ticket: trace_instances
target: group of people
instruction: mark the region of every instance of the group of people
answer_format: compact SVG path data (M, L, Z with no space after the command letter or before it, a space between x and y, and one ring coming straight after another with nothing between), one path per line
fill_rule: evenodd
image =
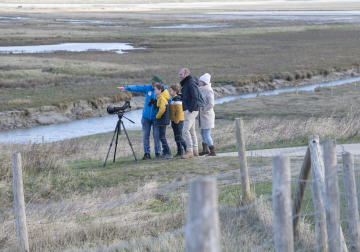
M122 91L126 90L136 92L140 92L145 94L145 102L141 121L143 133L144 160L150 159L150 133L152 127L155 149L155 157L161 159L172 159L173 155L166 139L166 126L171 124L177 146L177 153L173 157L180 157L186 159L196 156L216 156L215 146L211 137L211 129L215 127L214 98L214 93L210 82L211 76L207 72L199 78L191 76L189 69L184 68L180 70L179 75L181 88L177 85L173 85L169 88L165 85L160 76L156 75L150 80L151 84L137 85L127 85L117 88ZM198 142L195 129L195 122L198 117L203 149L200 153L198 150ZM163 151L161 155L161 144Z

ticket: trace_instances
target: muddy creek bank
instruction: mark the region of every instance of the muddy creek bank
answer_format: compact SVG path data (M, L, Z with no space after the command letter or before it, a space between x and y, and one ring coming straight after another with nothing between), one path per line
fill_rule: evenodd
M96 107L89 101L81 100L73 102L68 106L64 108L61 108L57 106L47 106L39 108L32 108L21 111L14 111L0 112L0 130L28 128L37 126L64 123L76 120L95 117L102 117L107 115L106 108L111 105L121 106L123 102L116 104L112 103L110 98L105 98L104 103ZM231 85L224 85L220 87L217 86L213 87L216 99L224 97L240 95L250 93L262 92L286 88L298 86L304 86L319 83L326 83L332 81L341 80L360 76L357 69L354 68L343 72L333 72L327 76L314 76L313 78L294 81L274 80L274 82L260 82L256 84L251 83L242 87L235 87ZM127 110L129 111L142 109L144 105L144 96L133 96L131 100L131 109Z

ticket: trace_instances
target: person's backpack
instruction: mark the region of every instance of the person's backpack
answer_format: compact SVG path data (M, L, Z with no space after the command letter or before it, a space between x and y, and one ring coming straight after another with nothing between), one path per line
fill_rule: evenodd
M198 96L197 105L199 107L205 107L205 102L204 98L202 94L202 90L200 89L198 85L199 85L199 82L197 77L195 75L194 80L195 78L195 84L197 88L198 92Z
M197 86L198 92L198 99L197 103L198 107L205 107L205 101L203 96L202 91L199 87L200 86Z

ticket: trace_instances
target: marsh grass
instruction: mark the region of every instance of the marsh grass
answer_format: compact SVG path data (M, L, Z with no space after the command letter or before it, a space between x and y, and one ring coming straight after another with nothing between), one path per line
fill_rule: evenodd
M331 87L320 87L315 89L315 92L307 91L299 91L297 97L295 92L287 92L276 95L262 96L256 98L242 99L240 98L230 102L218 105L215 108L217 118L234 118L238 116L254 117L269 116L306 118L331 118L341 120L354 120L358 117L359 109L359 100L360 88L356 89L356 85L352 83L333 87L333 96L331 96Z
M127 251L123 242L134 241L136 245L141 240L169 233L168 238L153 241L144 246L131 247L131 251L159 251L163 250L180 251L184 250L184 237L182 232L172 236L172 232L184 226L187 202L187 184L189 179L197 176L210 175L217 177L219 185L219 204L226 207L220 209L221 223L221 236L223 249L233 251L241 244L250 249L267 243L266 249L273 252L272 231L272 209L271 200L261 200L271 195L272 191L271 173L272 169L271 158L261 157L248 157L250 168L251 189L259 201L254 211L236 210L241 204L241 188L238 177L239 171L238 157L199 158L187 160L176 159L168 161L159 161L155 159L135 162L124 135L120 135L117 159L112 163L112 151L106 167L102 167L112 133L101 134L47 144L20 144L10 143L1 145L0 156L2 171L7 171L1 178L0 183L2 219L6 233L0 233L0 240L5 239L4 251L9 251L17 247L16 232L13 225L11 173L11 153L21 152L23 159L25 199L27 203L27 217L31 246L36 251L66 250L71 251L101 247L99 251L106 251L111 247L118 246L120 251ZM297 121L274 118L256 118L244 120L247 147L257 139L267 143L264 147L291 145L297 137L296 133L306 130L323 128L330 121L306 121L302 124ZM224 150L233 151L236 145L234 121L218 120L213 131L213 138L219 148ZM315 236L313 217L300 219L300 236L295 243L296 248L308 248L314 246ZM142 152L142 131L128 131L139 159ZM297 178L301 166L302 158L292 158L292 177ZM313 212L310 193L307 189L303 211ZM331 130L342 128L342 124L334 125L322 133L330 134ZM172 140L172 132L168 132L168 140ZM292 183L292 191L296 186L296 179ZM300 134L298 142L305 141ZM176 148L174 142L170 148ZM332 131L334 135L340 131ZM319 128L313 128L320 123Z
M9 99L8 104L21 105L19 104L23 105L25 104L29 105L33 103L32 100L28 99L13 99L15 100L10 100Z
M358 61L356 32L359 28L359 24L304 25L274 21L228 20L229 27L210 29L181 29L169 31L168 29L150 29L149 26L169 24L168 15L158 15L156 21L149 19L148 15L137 15L129 13L120 18L112 13L93 14L97 19L128 23L130 27L121 27L117 29L101 27L97 24L75 24L31 21L21 21L17 24L7 23L0 23L0 30L3 34L0 45L51 44L69 42L128 42L137 47L146 47L146 50L134 50L122 55L110 52L86 52L82 53L60 52L49 54L0 55L0 110L5 111L73 102L80 99L89 101L102 96L109 97L113 95L119 85L148 83L149 78L155 74L161 75L165 83L169 85L180 82L177 77L179 70L185 65L192 71L192 75L199 76L208 71L216 82L235 80L230 84L242 86L255 81L271 81L267 74L296 71L305 67L317 74L327 74L323 70L315 71L314 69L328 69L330 72L332 67L349 65ZM33 104L9 104L8 100L23 99L29 95L33 98ZM179 24L184 23L184 17L174 15L170 23ZM204 24L214 20L191 20L191 23ZM17 34L7 34L7 29L18 30ZM59 13L60 18L67 18L66 13ZM91 19L91 14L83 13L87 18ZM323 46L313 46L319 44Z
M104 188L98 188L92 192L81 193L73 192L69 197L64 197L59 201L54 201L51 197L49 202L39 203L34 201L27 203L27 219L30 236L31 246L35 251L42 250L60 250L76 251L76 248L89 249L100 246L100 251L107 251L108 246L115 246L128 241L140 241L146 238L156 237L165 233L174 231L184 226L187 201L187 189L186 185L176 188L166 187L160 182L146 180L143 186L137 186L134 190L130 191L121 183L115 186ZM239 246L239 242L249 249L257 247L270 240L266 247L273 251L272 234L272 206L270 201L261 201L262 197L271 194L271 182L269 177L263 180L257 179L257 185L252 184L254 192L260 197L259 203L249 211L236 209L239 205L239 199L241 195L241 187L237 184L231 185L237 181L221 180L226 183L219 187L219 204L227 207L220 209L222 245L225 250L233 250ZM132 251L162 250L181 251L184 247L184 237L181 233L168 239L151 242L145 246L135 246ZM300 221L301 233L296 246L302 248L314 245L308 237L315 236L310 223ZM17 239L9 239L4 251L8 251L17 246ZM6 229L12 232L16 232L11 226L13 220L7 220L4 224ZM12 212L6 209L4 214L9 217ZM167 196L158 198L159 194Z
M102 168L112 135L111 133L45 144L24 144L8 143L0 145L0 221L2 225L0 232L0 250L13 251L18 248L14 224L11 161L11 153L21 152L23 159L25 199L27 203L27 218L31 247L34 251L75 251L103 247L98 251L107 251L110 246L119 246L119 251L185 251L183 233L128 249L121 249L124 242L156 237L183 227L185 223L188 179L198 176L216 176L219 182L219 205L231 207L220 209L223 251L238 251L240 245L250 250L268 242L264 249L274 252L271 201L265 199L271 195L271 158L250 157L248 161L251 166L251 188L259 201L254 211L239 211L241 190L238 177L239 166L237 157L224 157L161 161L155 160L135 162L124 135L120 136L116 161L112 163L113 149L106 166ZM18 108L20 104L9 104L8 100L23 99L30 95L34 107L57 104L61 108L78 99L92 100L95 107L101 105L103 95L117 100L127 98L114 95L117 85L146 83L153 74L161 74L166 84L178 82L177 75L180 68L187 65L197 77L208 71L214 77L225 81L232 80L241 85L252 81L251 77L282 72L293 72L299 69L329 69L337 65L342 66L358 60L358 24L311 25L287 24L279 22L229 21L231 28L204 30L182 30L174 31L149 29L154 23L148 15L126 14L120 18L115 14L109 13L105 16L121 22L125 20L133 27L114 29L85 24L59 24L25 21L18 24L0 24L1 45L48 44L63 42L128 42L148 48L121 55L108 52L39 54L35 55L0 55L0 108L7 110ZM320 89L313 94L299 92L299 98L292 94L283 94L276 97L263 97L216 106L217 118L245 117L244 122L247 148L255 149L307 145L309 134L318 134L323 138L330 136L345 142L358 139L359 119L356 92L342 91L334 86L334 97L330 97L330 89ZM212 135L218 152L236 152L235 121L217 120ZM300 249L315 246L314 221L310 218L300 219L300 236L294 246ZM139 160L143 153L141 131L128 132ZM293 177L297 177L302 161L297 159L292 162ZM172 132L168 128L167 135L172 151L176 150ZM308 190L304 211L313 213ZM169 24L168 15L157 17L156 24ZM104 15L83 13L70 14L104 19ZM173 15L170 23L183 23L183 19ZM312 74L327 74L327 71L317 71ZM66 14L59 14L65 18L70 16ZM12 29L17 33L8 33Z

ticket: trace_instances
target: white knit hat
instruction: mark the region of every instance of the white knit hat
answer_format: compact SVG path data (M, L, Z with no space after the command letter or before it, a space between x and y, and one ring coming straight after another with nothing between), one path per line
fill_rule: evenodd
M199 80L206 83L206 84L210 84L210 81L211 75L207 73L205 73L205 74L201 76Z

